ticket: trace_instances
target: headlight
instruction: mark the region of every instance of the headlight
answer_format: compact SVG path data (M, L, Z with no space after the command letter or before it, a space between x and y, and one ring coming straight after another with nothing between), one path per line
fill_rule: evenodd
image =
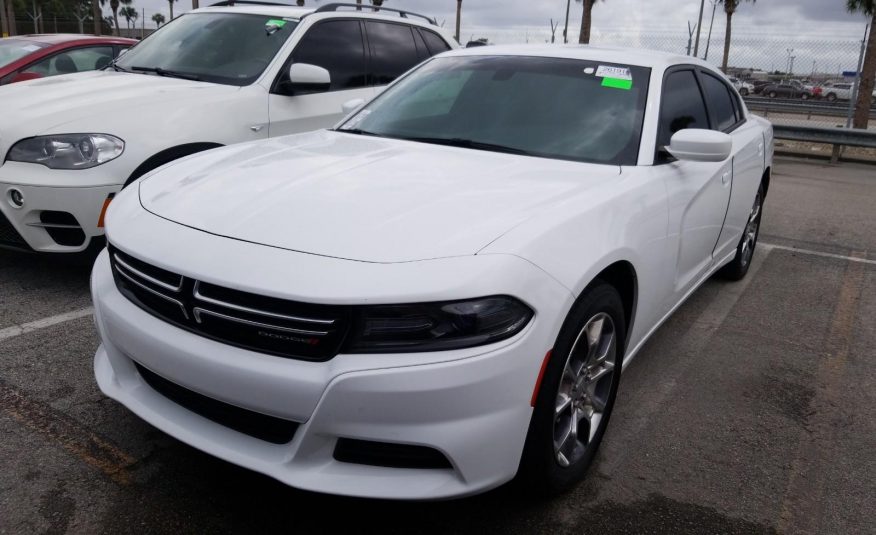
M360 307L354 313L353 329L348 338L343 351L349 353L381 353L434 351L455 349L483 345L508 338L520 332L527 324L533 315L533 311L519 300L506 296L495 296L463 301L443 302L403 305L384 305Z
M114 136L103 134L65 134L36 137L22 140L15 144L8 153L7 160L20 162L41 164L53 169L85 169L97 166L112 160L121 155L124 149L124 141Z

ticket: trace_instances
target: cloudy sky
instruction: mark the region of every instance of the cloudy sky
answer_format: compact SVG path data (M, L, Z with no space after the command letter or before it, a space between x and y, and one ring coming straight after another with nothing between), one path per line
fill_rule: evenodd
M753 4L742 4L734 20L734 28L741 33L801 34L836 37L862 34L866 21L864 17L850 15L845 10L845 0L761 0ZM685 33L688 20L695 22L699 8L699 0L605 0L594 7L594 29L642 31L677 31ZM463 0L463 28L469 33L478 29L523 28L547 28L551 18L560 19L564 17L566 0ZM456 0L386 0L386 6L407 9L428 14L446 22L447 28L454 25ZM134 0L134 6L146 9L148 22L154 12L168 13L168 3L164 0ZM572 0L570 27L578 27L581 19L581 5ZM191 0L179 0L174 6L175 14L191 9ZM723 16L719 10L714 29L723 31ZM325 3L330 0L307 0L307 5ZM710 14L710 0L706 0L706 19ZM201 5L208 5L212 0L201 0Z

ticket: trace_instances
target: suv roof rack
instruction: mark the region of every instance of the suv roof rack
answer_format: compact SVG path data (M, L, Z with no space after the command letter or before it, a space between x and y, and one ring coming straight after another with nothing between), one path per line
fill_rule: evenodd
M286 4L277 2L273 2L257 0L223 0L212 4L208 7L214 7L233 6L238 4L245 5L264 5L271 6L294 7L298 7L293 4Z
M397 13L403 18L407 18L410 16L418 17L424 19L433 25L437 26L437 21L433 18L418 13L385 7L369 6L350 3L330 3L317 8L313 13L333 12L339 10L339 8L355 8L358 10L370 10L373 12L390 12Z

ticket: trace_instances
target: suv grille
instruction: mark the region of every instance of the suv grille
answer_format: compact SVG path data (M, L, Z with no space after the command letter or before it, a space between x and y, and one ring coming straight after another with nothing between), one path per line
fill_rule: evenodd
M158 393L188 410L241 433L275 444L285 444L292 441L299 424L291 421L255 412L222 402L187 389L158 375L139 364L135 363L137 369L144 381Z
M27 244L2 212L0 212L0 245L10 246L17 248L28 248Z
M348 307L307 304L253 294L202 282L150 265L108 245L114 279L120 292L142 309L168 322L205 337L246 349L288 358L317 361L326 361L337 354L349 328L351 311Z

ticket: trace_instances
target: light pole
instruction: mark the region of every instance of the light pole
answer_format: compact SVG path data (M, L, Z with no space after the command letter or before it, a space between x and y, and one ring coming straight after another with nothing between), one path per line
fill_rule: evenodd
M707 44L705 53L704 57L704 61L708 59L709 52L712 33L714 22L717 3L717 0L711 0L713 9L712 12L711 21L707 40Z
M795 49L791 48L787 48L786 51L788 55L788 60L786 63L786 72L790 74L793 65L792 64L792 55Z
M570 6L571 0L567 0L567 6L565 20L565 25L563 34L564 44L568 44L568 26L569 20Z

